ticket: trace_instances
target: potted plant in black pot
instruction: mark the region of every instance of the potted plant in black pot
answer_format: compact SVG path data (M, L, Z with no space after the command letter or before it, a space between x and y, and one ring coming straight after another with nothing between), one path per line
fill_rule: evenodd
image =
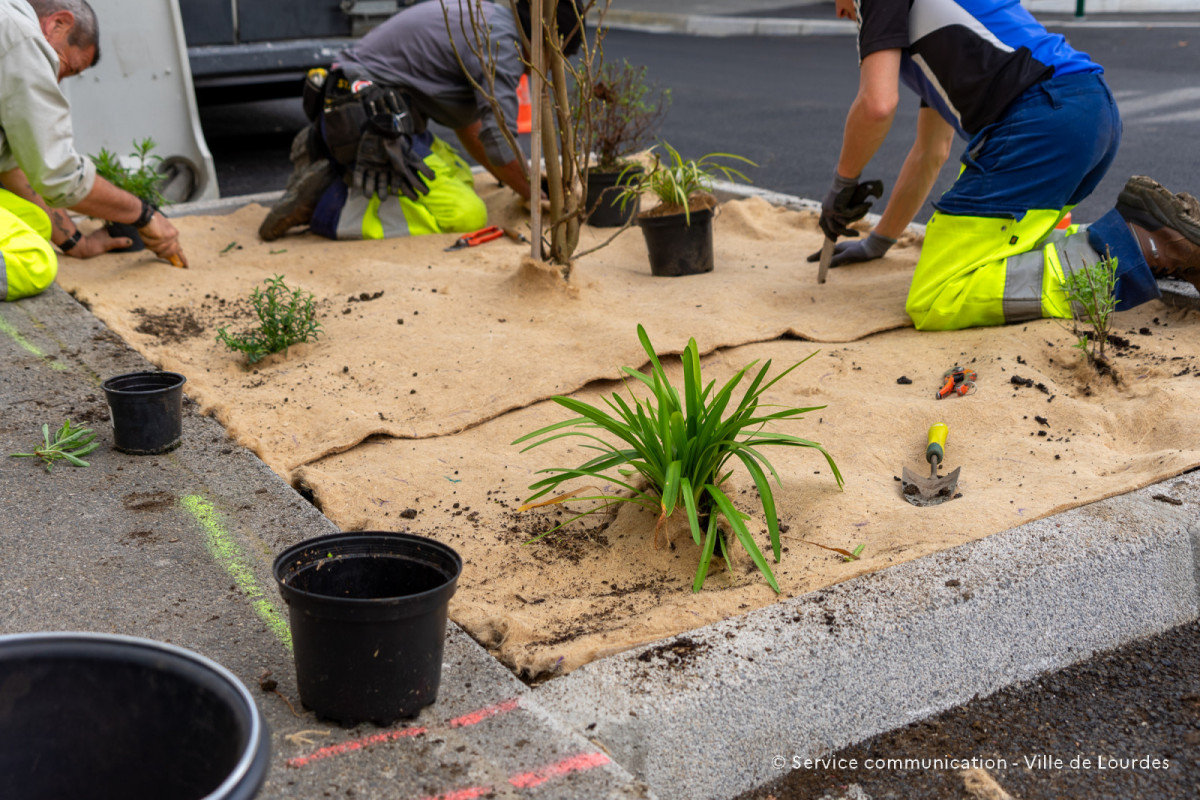
M137 163L136 167L127 166L118 155L104 148L91 157L98 174L116 186L157 207L161 207L169 203L160 190L166 175L160 172L161 157L150 154L156 145L151 137L133 143L134 150L129 157ZM134 252L143 250L145 246L137 230L132 224L108 221L105 227L110 236L130 238L132 245L114 252Z
M580 102L574 114L590 116L592 145L597 163L588 169L585 206L588 224L597 227L623 227L637 211L637 202L622 205L618 200L620 186L636 179L642 168L627 158L652 142L670 104L670 90L660 90L646 81L646 68L635 66L624 60L621 65L605 64L587 93L586 103Z
M684 160L675 148L664 142L661 146L668 152L666 161L657 152L649 169L640 174L621 190L617 199L623 206L636 202L642 193L649 191L659 198L659 204L638 214L637 220L647 244L652 274L659 276L675 276L705 273L713 270L712 218L719 203L711 191L715 179L719 176L731 181L735 179L751 182L742 172L730 165L719 163L721 159L738 161L753 166L758 166L745 157L726 153L710 153L695 159Z

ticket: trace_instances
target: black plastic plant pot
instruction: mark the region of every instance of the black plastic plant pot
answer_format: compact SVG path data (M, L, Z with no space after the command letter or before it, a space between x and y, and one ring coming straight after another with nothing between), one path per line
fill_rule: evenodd
M4 796L26 800L169 798L176 800L248 800L256 796L267 775L270 755L268 730L246 687L225 668L200 655L175 646L139 638L95 633L33 633L0 636L0 772Z
M274 574L289 611L299 692L302 703L319 717L350 726L366 721L382 725L413 716L438 698L448 608L463 562L453 549L434 540L410 534L383 532L353 532L317 537L287 549L274 561Z
M147 455L169 452L179 446L182 436L182 388L187 379L181 374L166 371L129 373L107 379L102 385L108 403L114 434L114 446L120 451L132 454Z
M110 236L116 238L123 237L130 238L132 243L129 247L114 249L112 252L138 252L145 249L145 244L139 233L138 229L131 223L108 222L104 227Z
M586 208L591 210L586 222L593 227L611 228L624 226L639 210L640 200L636 199L626 203L623 210L617 198L623 186L633 182L642 172L641 167L634 167L623 173L619 171L613 172L589 171L586 201Z
M710 272L714 269L712 227L713 212L710 208L690 212L690 226L684 213L659 216L640 216L638 222L642 230L648 250L652 275L672 277Z

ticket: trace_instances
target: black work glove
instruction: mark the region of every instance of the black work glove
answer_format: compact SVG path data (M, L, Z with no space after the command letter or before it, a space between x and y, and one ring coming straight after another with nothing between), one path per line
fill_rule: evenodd
M878 181L858 182L857 178L844 178L835 171L833 183L823 202L819 225L829 239L836 239L842 237L857 237L859 233L848 226L865 216L872 205L868 198L873 197L881 197L883 189L882 182Z
M355 161L354 182L367 196L378 194L382 199L398 191L415 202L419 195L428 193L429 189L420 176L431 180L436 174L412 149L413 120L404 103L394 91L385 89L373 92L363 102L367 115L367 123L360 141Z
M357 153L353 181L367 197L377 193L383 199L397 191L416 202L421 194L427 194L430 190L420 176L432 179L436 173L412 151L410 136L405 135L392 139L388 139L368 129L362 136Z
M830 263L830 267L836 267L846 264L860 263L881 258L897 240L893 239L871 232L865 240L850 242L840 242L835 245L834 254ZM814 263L819 261L821 255L819 251L810 255L806 260L810 263Z

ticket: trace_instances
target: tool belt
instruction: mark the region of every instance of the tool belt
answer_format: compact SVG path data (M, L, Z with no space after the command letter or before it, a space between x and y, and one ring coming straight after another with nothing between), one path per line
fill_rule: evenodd
M343 166L354 165L363 134L370 128L379 129L381 121L374 118L369 109L380 107L380 99L386 97L390 108L400 110L386 122L392 127L391 135L409 135L425 130L424 121L413 113L411 103L407 95L396 88L363 80L351 80L339 66L327 70L311 70L305 84L303 103L305 112L311 121L319 124L326 148L334 161Z

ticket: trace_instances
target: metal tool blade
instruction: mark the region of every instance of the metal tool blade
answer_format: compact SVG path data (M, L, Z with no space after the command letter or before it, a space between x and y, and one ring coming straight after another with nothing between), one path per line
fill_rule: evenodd
M926 477L915 473L906 467L902 470L902 492L905 499L911 504L922 507L939 504L954 498L961 467L957 468L943 477Z
M817 280L819 284L825 284L827 274L834 252L836 240L827 236L822 247L819 264Z

